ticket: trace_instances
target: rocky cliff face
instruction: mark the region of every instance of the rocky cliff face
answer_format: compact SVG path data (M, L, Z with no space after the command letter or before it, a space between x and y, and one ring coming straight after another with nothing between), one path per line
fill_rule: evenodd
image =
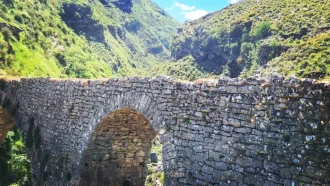
M312 73L316 71L325 74L330 72L329 58L326 51L330 49L330 37L329 30L321 28L330 26L330 21L329 6L324 6L323 1L312 1L305 0L300 2L268 0L259 1L251 0L247 0L236 4L231 5L219 11L208 15L198 20L186 23L182 28L178 29L174 39L171 56L176 60L191 55L201 67L210 72L236 77L242 75L251 75L258 67L264 73L278 72L284 75L295 74L299 76L308 77Z
M91 7L87 6L80 6L76 4L72 4L65 3L63 6L64 13L61 16L63 20L68 26L74 30L76 34L82 34L84 35L89 39L87 40L104 41L104 30L102 25L97 23L96 21L92 19L92 12Z
M130 12L133 5L132 2L132 0L111 0L112 3L118 8L125 12Z
M133 5L132 0L100 0L101 3L105 6L112 7L110 6L114 5L118 8L124 12L129 13L131 13L131 9Z
M15 27L6 23L0 21L0 30L1 30L5 28L9 28L7 29L11 30L12 34L13 34L18 37L20 32L22 32L22 29L21 29L17 27Z

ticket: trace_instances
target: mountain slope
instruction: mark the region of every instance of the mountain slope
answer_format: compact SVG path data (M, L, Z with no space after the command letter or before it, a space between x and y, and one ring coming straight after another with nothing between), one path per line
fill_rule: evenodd
M155 4L148 0L62 0L58 1L52 0L0 0L0 74L15 75L32 77L37 76L64 77L80 77L87 78L123 76L145 74L149 65L169 59L170 54L169 50L171 37L179 23L172 18Z
M239 3L231 5L226 8L208 15L198 20L186 23L178 32L174 38L172 49L172 57L177 60L187 56L191 55L201 67L216 74L221 74L233 77L250 75L255 72L259 72L265 74L274 72L278 72L287 76L293 74L304 77L322 77L330 72L330 2L322 0L304 0L300 1L290 0L244 0Z

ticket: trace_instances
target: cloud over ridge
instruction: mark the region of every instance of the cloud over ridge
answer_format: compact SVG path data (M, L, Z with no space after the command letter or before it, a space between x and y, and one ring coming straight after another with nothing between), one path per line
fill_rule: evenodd
M204 16L208 14L209 13L205 10L200 9L196 9L196 10L184 13L184 18L188 20L194 20Z
M193 6L189 6L184 4L181 4L177 2L174 3L175 6L180 8L181 10L186 11L193 10L197 7Z
M180 8L181 12L181 14L183 14L185 19L188 20L194 20L204 16L209 13L205 10L201 9L197 9L196 6L191 6L181 3L180 3L176 1L174 4L174 6Z

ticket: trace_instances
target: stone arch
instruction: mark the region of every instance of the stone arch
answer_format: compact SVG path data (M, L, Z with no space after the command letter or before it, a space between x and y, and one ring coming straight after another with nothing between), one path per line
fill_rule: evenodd
M122 186L126 185L133 186L139 186L144 184L147 174L147 167L146 167L153 140L157 134L147 119L140 113L134 110L126 108L122 108L111 113L100 121L92 135L83 156L82 165L81 180L79 185L105 185Z
M13 120L9 115L4 109L0 107L0 144L2 143L6 136L8 132L12 129L14 125L14 121Z
M19 105L19 103L16 96L17 92L17 82L13 81L10 83L7 81L0 79L0 144L1 144L9 131L13 128L15 124L15 120L17 120Z
M138 112L145 116L152 126L156 132L157 132L164 128L164 118L161 111L159 110L157 100L156 100L150 95L144 93L132 91L129 91L129 92L112 95L110 97L104 104L105 105L103 111L101 115L104 117L108 115L118 109L123 108L127 108ZM101 121L99 120L103 117L99 117L100 119L95 121Z

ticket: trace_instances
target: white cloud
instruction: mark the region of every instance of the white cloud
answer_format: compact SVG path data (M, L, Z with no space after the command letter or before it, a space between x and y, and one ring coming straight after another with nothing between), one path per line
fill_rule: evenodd
M178 7L183 11L188 11L193 10L197 7L193 6L189 6L184 4L181 4L177 2L176 1L174 5L177 7Z
M193 20L197 19L204 16L209 13L205 10L196 8L196 6L191 6L177 2L178 1L175 1L172 7L172 8L176 7L180 9L180 14L183 14L184 18L185 19L190 21Z
M183 15L184 13L184 18L188 20L194 20L204 16L207 14L208 14L208 12L204 10L200 9L196 9L198 10L194 10L189 12L184 12Z
M230 3L233 4L238 3L238 0L230 0Z

